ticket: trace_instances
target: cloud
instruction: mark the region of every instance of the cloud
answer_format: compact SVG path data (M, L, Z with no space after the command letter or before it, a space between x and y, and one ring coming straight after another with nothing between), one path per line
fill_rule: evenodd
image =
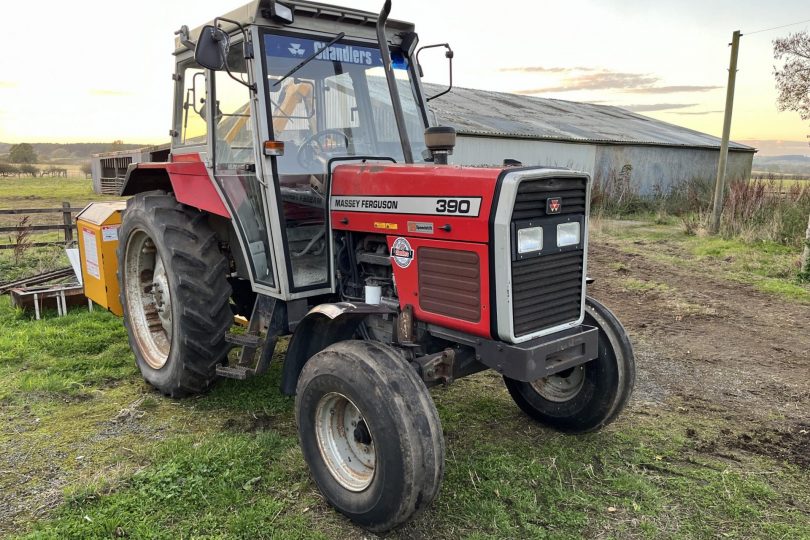
M660 103L658 104L647 104L625 105L617 105L620 107L627 110L635 112L646 112L661 111L693 107L699 104L682 104ZM679 114L697 114L695 113L676 113Z
M564 92L584 90L631 89L650 86L657 82L660 78L647 74L625 73L605 71L564 78L563 84L559 86L524 90L518 93L531 94Z
M583 72L587 72L596 71L596 68L582 67L581 66L575 67L554 67L532 66L527 66L525 67L508 67L499 69L500 72L536 73L560 73Z
M132 95L132 92L128 91L115 90L107 89L91 89L89 91L90 95L96 96L117 97L128 96Z
M668 86L652 87L638 88L627 91L631 93L650 94L688 93L691 92L704 92L722 88L721 86L707 86L685 85L676 86Z
M710 91L722 87L712 86L682 85L656 86L660 81L660 77L647 73L633 73L615 72L607 70L602 70L563 78L561 85L549 87L521 90L517 93L528 94L555 93L577 91L616 90L626 93L647 94L662 94ZM539 68L507 68L511 69L541 69ZM567 73L565 70L560 73Z
M670 114L685 115L705 115L722 113L725 111L721 110L716 110L712 111L696 111L692 112L686 111L677 112L673 112Z

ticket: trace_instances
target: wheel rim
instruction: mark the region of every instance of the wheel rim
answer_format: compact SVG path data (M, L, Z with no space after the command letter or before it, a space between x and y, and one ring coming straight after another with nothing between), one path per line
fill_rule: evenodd
M566 402L578 395L584 384L585 378L585 366L578 366L553 375L534 381L530 383L533 389L544 398L550 401L557 402Z
M329 393L321 398L315 411L315 430L319 451L331 475L343 487L354 492L361 492L370 485L374 477L377 457L372 436L361 413L351 400L339 393Z
M172 331L172 305L167 273L165 267L152 239L143 230L135 230L128 238L124 260L124 280L127 311L132 333L146 363L152 368L159 371L167 362L170 348Z

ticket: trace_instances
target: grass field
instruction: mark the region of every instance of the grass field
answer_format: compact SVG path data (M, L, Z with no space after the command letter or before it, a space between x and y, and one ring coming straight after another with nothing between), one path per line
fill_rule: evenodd
M68 201L75 206L82 206L88 202L106 198L93 193L91 181L80 175L67 178L28 178L0 178L0 208L41 208L60 207L63 201Z
M709 236L684 234L683 227L674 217L665 223L655 223L651 219L642 221L620 221L608 219L593 220L592 229L593 237L598 241L610 242L621 247L624 252L642 253L659 261L698 270L709 265L721 272L725 278L752 285L761 291L774 293L786 298L810 303L810 284L797 282L796 276L799 272L801 249L767 241L748 243L738 239L727 239ZM662 249L649 249L657 245Z
M109 314L80 312L36 323L2 305L0 348L0 402L2 458L0 488L27 509L6 525L6 533L20 526L22 535L37 538L106 538L123 534L132 538L231 537L250 538L348 538L363 534L327 508L310 481L296 440L291 399L278 395L279 363L267 376L246 382L223 381L207 396L178 402L157 395L139 380L120 322ZM696 432L704 439L718 437L725 425L719 419L684 413L689 403L674 403L666 409L633 408L614 425L598 434L567 437L532 424L515 408L495 374L483 374L434 391L448 446L447 472L442 494L434 507L394 537L470 538L577 538L581 537L712 538L721 530L729 538L799 538L810 533L806 510L810 507L806 470L761 456L708 457L700 451Z
M677 224L603 221L596 224L592 241L597 297L608 301L626 323L637 349L639 375L634 399L619 420L597 434L566 436L530 422L512 402L497 374L486 372L431 390L442 421L447 449L446 475L441 493L431 508L389 538L764 538L810 538L810 464L807 410L809 399L806 364L766 364L805 353L810 342L799 319L789 330L798 344L782 342L772 361L768 355L772 327L757 327L765 313L778 322L808 311L810 289L794 282L790 271L798 257L794 249L768 244L754 246L682 234ZM50 313L41 322L11 308L4 298L0 303L0 527L0 535L24 538L374 538L329 509L310 479L297 442L292 400L277 392L286 341L281 343L269 374L243 382L222 380L206 395L176 402L158 394L140 379L120 321L108 313L77 308L61 319ZM793 378L798 387L775 393L764 370L750 373L748 354L779 380ZM728 291L754 299L744 316L726 315ZM740 324L743 319L749 342L710 332ZM719 388L710 377L715 372L754 386ZM678 349L682 339L673 330L704 344L709 356L701 357L697 343ZM77 198L93 196L80 181L66 186ZM727 355L716 356L714 342L727 339ZM56 201L68 196L50 186ZM0 266L5 274L24 270ZM0 207L9 207L0 191Z

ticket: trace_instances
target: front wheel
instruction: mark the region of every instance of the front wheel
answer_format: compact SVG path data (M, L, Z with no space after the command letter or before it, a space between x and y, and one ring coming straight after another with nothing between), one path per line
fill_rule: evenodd
M329 503L353 521L372 531L381 532L393 529L430 504L439 490L444 468L444 442L439 418L429 392L410 365L393 348L371 341L346 341L331 346L311 358L305 365L298 382L295 409L302 451L317 485Z
M590 362L532 382L523 382L505 377L505 384L514 401L527 414L538 422L565 432L580 433L598 430L614 420L626 405L632 392L635 378L635 366L633 349L625 330L613 313L600 303L588 296L585 308L585 324L599 328L598 357Z

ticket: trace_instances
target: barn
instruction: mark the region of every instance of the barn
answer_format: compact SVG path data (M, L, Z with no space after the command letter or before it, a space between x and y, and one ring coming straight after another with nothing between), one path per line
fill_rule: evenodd
M716 137L634 113L618 107L455 87L450 93L431 101L430 106L439 124L452 126L458 131L458 138L452 162L465 165L500 165L505 158L515 159L526 165L560 166L588 172L598 182L608 182L620 178L631 185L634 191L642 195L668 189L682 182L696 180L715 181L721 140ZM750 179L755 148L731 142L726 176L730 181ZM425 90L428 96L442 91L443 87L426 84Z
M642 195L664 191L685 181L714 182L719 154L720 138L650 118L618 107L455 87L451 92L429 102L434 124L454 126L458 134L457 145L451 160L455 164L478 166L503 164L504 159L514 159L526 165L560 166L587 172L603 185L618 181L635 193ZM93 155L92 172L95 192L118 194L128 164L168 159L169 144L134 150ZM727 170L729 181L750 179L755 148L731 142ZM425 83L426 95L438 94L446 88ZM393 135L397 127L392 123L388 128ZM413 120L418 121L414 110Z

